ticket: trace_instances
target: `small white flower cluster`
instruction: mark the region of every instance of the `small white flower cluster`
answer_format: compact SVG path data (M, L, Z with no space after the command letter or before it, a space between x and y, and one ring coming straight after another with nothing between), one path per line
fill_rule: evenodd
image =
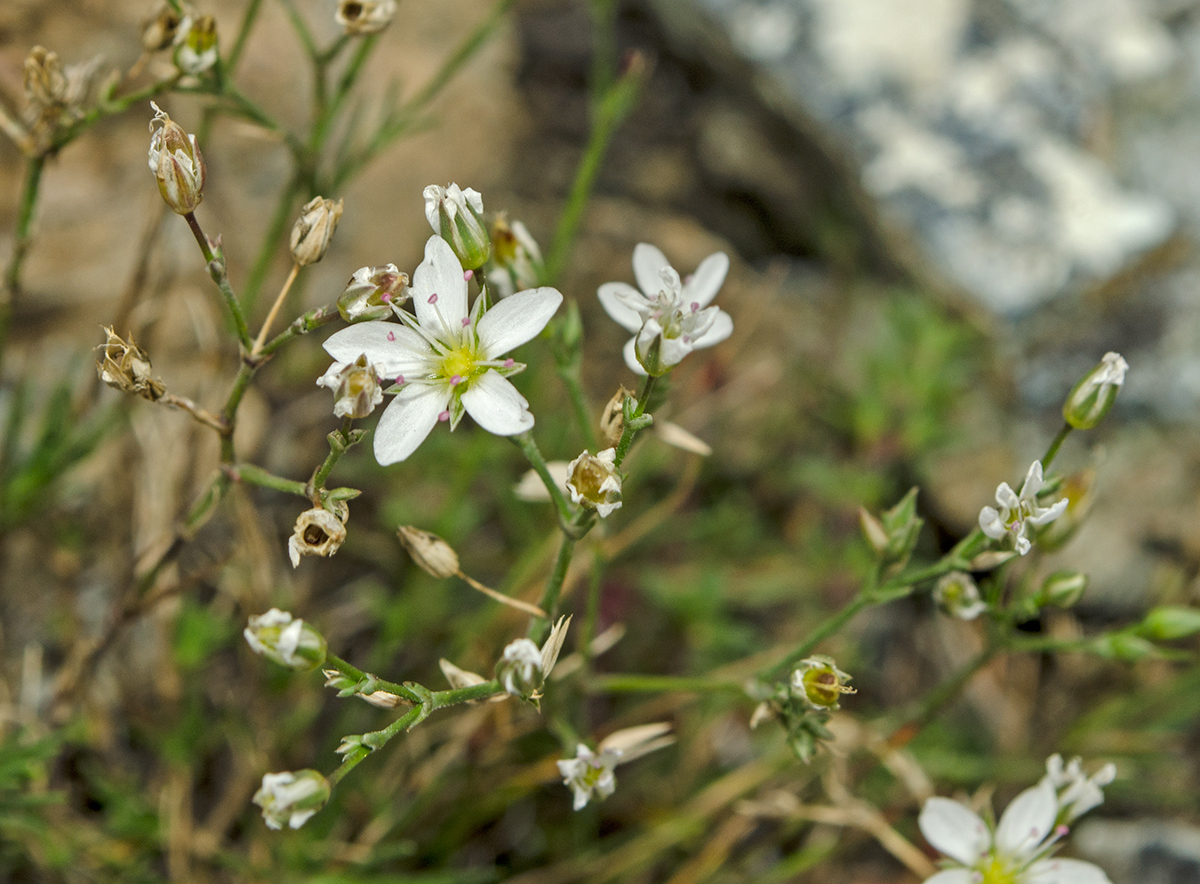
M616 788L615 767L673 743L675 738L669 736L670 724L656 723L619 730L604 739L594 751L582 743L577 746L575 759L559 760L557 764L565 785L572 790L574 796L573 809L579 811L594 797L598 800L607 799Z
M1047 524L1060 516L1068 507L1068 498L1063 498L1049 507L1043 507L1038 502L1038 495L1044 485L1042 463L1035 460L1030 467L1019 494L1015 493L1005 481L1000 484L996 493L999 510L990 506L984 506L979 515L979 526L988 537L999 540L1011 534L1017 552L1025 556L1030 550L1033 544L1027 535L1029 526L1039 526Z
M927 841L947 857L953 866L931 876L925 884L1112 884L1102 870L1091 863L1052 857L1071 822L1103 801L1102 787L1114 780L1115 766L1108 764L1090 778L1084 775L1078 757L1065 766L1059 754L1047 760L1047 774L1033 787L1024 791L1009 805L994 828L972 810L953 800L937 797L927 800L918 819L920 828Z

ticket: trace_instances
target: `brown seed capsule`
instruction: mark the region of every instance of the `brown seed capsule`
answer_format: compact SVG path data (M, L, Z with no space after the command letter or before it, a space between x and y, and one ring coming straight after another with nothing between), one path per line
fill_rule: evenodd
M416 564L430 575L439 578L446 578L458 574L460 569L457 554L447 542L435 534L410 526L401 526L396 530L402 545Z
M313 508L302 513L295 523L293 536L288 541L289 556L294 568L298 566L301 557L317 555L327 557L334 555L338 550L346 538L346 530L342 519L326 509L320 508Z
M35 46L26 58L24 64L24 89L30 105L39 108L49 108L65 104L67 89L67 79L62 65L56 53L48 50L41 46Z
M118 336L112 328L104 327L107 337L102 356L97 365L99 377L104 383L123 392L137 395L152 401L159 399L165 392L165 385L151 374L151 365L148 355L131 340L127 342Z
M294 261L303 266L312 264L321 260L328 248L343 211L344 204L342 200L336 202L320 197L316 197L304 206L291 232L290 246Z
M174 212L183 216L190 213L202 202L206 171L206 167L195 136L189 134L154 103L151 102L156 114L150 125L152 136L148 161L149 167L155 176L163 199Z
M157 52L170 47L177 39L181 25L185 21L184 16L166 3L161 3L154 15L144 22L141 37L143 49L147 52Z
M624 404L625 398L634 395L621 384L618 390L605 406L600 419L600 429L603 440L610 447L615 447L620 440L624 429Z
M396 0L340 0L335 16L336 20L342 27L344 33L350 36L363 36L381 31L391 23L396 10Z

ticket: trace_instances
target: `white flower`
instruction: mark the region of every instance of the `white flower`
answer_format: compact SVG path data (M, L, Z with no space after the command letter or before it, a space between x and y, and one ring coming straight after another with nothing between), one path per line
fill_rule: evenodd
M537 703L541 696L541 689L554 667L560 654L571 617L560 617L541 648L528 638L517 639L506 646L496 666L496 676L507 693Z
M1083 773L1081 758L1075 757L1064 767L1062 755L1056 754L1047 759L1047 773L1044 779L1057 791L1060 810L1060 822L1069 824L1086 812L1103 803L1104 798L1102 788L1112 782L1116 774L1116 767L1109 762L1089 778Z
M1023 555L1028 553L1032 545L1026 534L1029 525L1038 526L1044 525L1054 520L1067 508L1068 498L1063 498L1048 508L1038 505L1037 496L1044 484L1041 461L1034 461L1029 470L1018 497L1007 483L1001 483L996 492L996 499L1001 509L986 506L982 509L979 518L980 527L987 536L993 539L1002 539L1007 533L1012 535L1017 552Z
M615 465L615 448L607 448L594 456L585 451L568 465L566 487L574 503L596 510L600 517L604 518L621 506L622 482L620 474Z
M988 605L982 600L977 586L970 574L960 571L953 571L944 575L939 579L932 592L933 599L945 613L963 620L972 620L988 610Z
M374 450L379 464L388 465L410 457L438 421L448 421L453 430L466 412L486 431L507 436L524 432L535 424L527 402L506 378L526 367L500 356L533 338L543 329L562 301L562 294L549 286L517 293L484 312L482 299L477 299L470 313L467 308L467 284L461 264L443 238L433 235L426 244L425 259L415 270L411 292L416 317L401 309L395 310L405 325L392 322L362 322L333 334L325 343L325 350L336 360L349 363L363 353L384 378L395 379L395 385L384 392L397 394L384 411L375 433Z
M593 796L598 800L603 800L613 793L616 784L614 771L616 766L633 760L672 743L675 738L667 736L671 726L665 722L618 730L601 742L595 752L582 744L578 745L575 759L561 760L556 762L565 785L574 793L573 809L577 811L586 806Z
M293 619L292 614L273 607L266 613L250 617L243 634L252 650L283 666L299 670L312 670L323 662L327 652L326 640L315 628L300 619Z
M1053 787L1046 778L1021 794L1006 809L994 831L972 810L952 800L936 797L926 801L919 818L919 826L927 841L956 864L928 878L925 884L1111 884L1103 871L1092 864L1075 860L1051 858L1055 845L1067 831L1066 826L1056 825L1059 804Z
M291 829L298 829L326 803L330 794L330 786L325 777L315 770L308 769L295 772L271 773L264 775L261 787L253 797L253 802L261 807L264 820L269 828L279 830L286 823Z
M374 368L362 355L352 363L334 362L316 383L333 391L335 395L334 413L336 417L359 419L368 416L384 397Z
M706 258L684 284L659 249L651 244L641 243L634 248L633 269L640 291L623 282L604 283L597 291L601 304L611 317L635 336L625 345L624 356L629 367L638 374L663 374L693 350L712 346L730 336L733 326L731 316L715 307L708 307L723 283L729 267L728 257L723 253L716 253Z
M427 186L423 191L426 217L434 231L446 240L465 268L477 269L487 261L491 252L491 239L483 220L483 204L481 194L472 188L460 189L457 184L451 183L444 188L436 185Z

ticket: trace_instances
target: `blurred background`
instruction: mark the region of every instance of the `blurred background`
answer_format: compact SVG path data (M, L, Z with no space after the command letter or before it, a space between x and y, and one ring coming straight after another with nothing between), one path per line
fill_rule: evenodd
M455 546L469 575L532 600L554 556L552 511L511 494L526 465L515 448L469 425L432 435L410 462L383 470L363 445L340 462L333 483L362 488L337 557L288 564L285 543L304 501L258 488L236 488L134 605L127 591L176 539L175 529L218 465L215 434L179 413L103 388L91 367L106 324L133 335L171 391L219 409L238 362L191 233L164 206L146 166L148 104L101 123L49 162L3 366L4 449L0 528L0 879L16 881L695 882L916 882L880 831L882 822L932 857L914 825L922 797L994 785L998 808L1037 778L1052 751L1119 766L1105 806L1072 838L1072 854L1102 864L1115 884L1200 881L1200 678L1193 641L1131 662L1075 653L999 657L896 756L879 750L888 723L977 652L983 626L941 617L925 593L862 614L826 646L860 691L834 720L837 741L808 767L791 756L777 728L748 729L753 702L733 694L601 694L569 675L549 691L543 717L516 702L450 709L366 760L300 832L269 833L249 801L265 771L333 767L340 736L382 727L393 717L252 656L239 634L247 616L277 605L319 626L336 654L383 677L441 686L438 658L485 673L523 618L413 567L394 539L401 522L438 532ZM1114 412L1097 430L1070 438L1055 466L1090 486L1089 519L1065 548L1022 565L1021 581L1072 566L1092 578L1082 602L1025 624L1030 633L1073 637L1137 619L1153 604L1196 605L1200 564L1200 303L1195 238L1200 192L1200 2L1165 0L638 0L614 5L617 53L639 53L651 72L637 107L614 136L559 287L584 313L584 382L596 416L620 384L635 384L619 353L626 337L593 297L600 282L632 279L632 247L651 241L685 274L716 250L733 262L717 303L734 317L734 337L674 371L660 414L711 445L711 457L684 454L650 437L633 454L625 506L595 534L565 603L579 613L588 581L600 582L599 626L623 635L596 670L747 678L852 597L870 565L856 510L880 511L917 484L926 528L917 554L935 558L970 531L999 481L1017 482L1059 428L1064 394L1109 349L1133 366ZM595 20L579 0L521 0L429 108L429 119L336 194L347 206L330 251L294 289L285 315L333 301L356 267L393 262L411 274L429 234L420 191L430 183L472 186L548 247L587 138ZM326 455L332 397L312 383L328 367L322 330L291 346L262 370L239 413L239 457L302 481ZM220 118L202 145L209 170L200 222L223 239L234 289L242 290L289 172L286 150L246 123ZM75 64L103 54L103 70L134 65L149 2L6 0L0 7L0 94L10 110L23 106L22 62L36 44ZM483 0L403 1L366 70L364 94L415 93L494 5ZM669 719L679 744L620 770L616 795L575 815L557 773L556 716L584 735ZM266 0L236 76L239 88L288 126L303 126L311 87L282 3ZM582 447L549 352L531 345L518 384L531 403L546 457L569 461ZM24 165L19 150L0 141L0 258L11 253ZM321 45L337 38L333 0L295 0ZM191 132L202 124L203 97L173 94L160 103ZM206 3L225 41L246 4ZM273 294L291 266L282 242L262 290ZM844 818L814 820L805 807L833 804Z

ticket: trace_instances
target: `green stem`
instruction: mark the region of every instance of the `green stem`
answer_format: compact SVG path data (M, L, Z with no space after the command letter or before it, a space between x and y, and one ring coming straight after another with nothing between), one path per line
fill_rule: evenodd
M423 697L418 693L408 686L384 680L364 672L336 655L327 654L325 663L356 682L366 682L368 687L364 688L364 693L372 693L376 690L384 690L398 695L410 703L419 704L423 702Z
M238 32L233 45L224 62L228 74L232 75L239 61L259 12L263 0L249 0L241 21Z
M315 471L309 485L314 496L322 491L330 474L342 456L364 436L362 430L357 434L353 434L353 418L345 418L341 429L330 434L327 438L331 449L325 460Z
M864 587L848 604L821 623L801 644L779 663L763 671L764 680L774 680L791 669L793 665L811 654L821 642L840 631L857 613L870 604L871 600L870 592Z
M306 312L292 322L289 327L263 346L260 351L260 359L264 360L272 355L283 345L294 338L305 335L318 328L338 318L339 314L336 305L331 304Z
M24 259L30 245L33 221L45 162L45 155L28 157L21 194L12 254L5 273L3 299L0 303L0 355L3 350L21 289L21 275Z
M236 425L236 414L242 400L256 372L257 368L244 362L240 366L220 418L228 429L221 437L221 463L230 465L236 461L236 453L234 445L234 432Z
M705 693L717 691L737 693L744 693L745 689L742 683L702 676L695 677L628 674L606 674L594 676L588 683L587 690L592 693L647 693L670 692L696 692Z
M307 498L305 483L277 476L254 464L244 463L225 466L225 472L236 481L243 482Z
M549 630L550 625L557 617L559 599L570 565L576 543L575 539L564 534L552 572L548 580L539 605L548 614L547 618L533 618L528 629L527 637L540 645Z
M1051 442L1046 452L1043 456L1041 462L1044 471L1048 471L1051 464L1068 435L1073 431L1073 427L1069 424L1065 422Z
M556 231L552 247L545 263L545 284L554 285L571 253L584 211L589 200L609 144L616 130L636 105L646 75L645 64L634 66L614 84L594 107L594 119L592 129Z
M420 721L427 714L422 706L416 706L384 729L376 733L377 739L377 749L383 746L402 730L406 730ZM328 779L331 786L335 786L360 763L373 752L364 748L359 748L347 755L340 766L329 775Z
M587 449L593 452L598 448L597 436L593 424L593 417L583 389L579 363L577 361L570 365L559 365L559 375L563 380Z
M633 411L626 413L626 418L622 434L615 451L614 465L619 468L625 459L638 431L642 428L643 424L639 419L646 416L646 410L657 379L651 375L647 375L643 387Z
M234 328L242 347L248 351L251 346L250 334L239 302L229 283L224 255L220 245L214 250L207 237L203 232L193 212L189 212L184 216L204 256L209 274L218 287L224 301L227 317Z
M590 0L593 31L593 49L591 87L593 99L599 101L608 92L615 77L617 68L616 19L616 3L612 0Z
M565 525L570 522L572 515L572 510L561 489L549 471L546 462L539 449L530 430L520 434L509 437L521 450L541 479L547 490L558 512L560 524Z

